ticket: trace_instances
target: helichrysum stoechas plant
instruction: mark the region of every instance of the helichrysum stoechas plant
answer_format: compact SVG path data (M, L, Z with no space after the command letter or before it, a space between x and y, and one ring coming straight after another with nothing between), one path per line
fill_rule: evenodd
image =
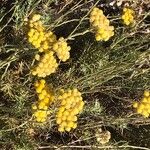
M141 98L141 102L135 102L133 103L133 107L136 108L137 113L142 115L146 118L150 116L150 91L146 90L144 91L144 95L142 99Z
M62 90L61 92L62 92L58 98L61 102L61 104L56 115L56 123L57 123L59 127L58 126L58 131L61 132L68 131L68 133L71 129L75 129L77 126L77 117L76 115L80 113L83 109L84 103L82 99L81 93L75 88L74 89L70 89L66 91Z
M50 114L50 110L49 112L48 108L50 105L54 100L55 99L54 94L48 87L46 84L46 81L43 79L39 80L41 81L36 81L35 83L35 87L38 97L38 101L36 103L32 105L32 109L34 110L34 115L35 117L37 122L45 122L47 118L47 114L48 115Z
M90 17L90 22L95 32L95 35L96 41L101 41L99 40L108 41L114 34L114 27L112 26L110 26L110 22L103 13L103 11L98 8L95 7L91 12Z
M58 64L56 58L54 56L54 52L52 51L47 51L46 54L45 52L41 58L40 55L37 54L35 57L35 59L39 61L39 63L34 67L32 71L32 75L37 75L39 77L46 77L47 75L51 75L50 74L55 72L58 66Z
M71 48L72 47L68 46L66 40L62 37L57 40L59 41L56 41L53 45L53 49L57 54L58 58L64 62L70 58L70 53L69 52Z
M128 8L124 8L123 11L122 19L125 25L129 25L133 23L134 21L134 11L133 10Z
M40 21L41 17L39 14L35 14L29 21L29 27L28 36L28 40L33 46L39 50L39 52L41 52L49 50L52 46L52 45L56 40L56 36L50 31L47 32L44 26L43 25L42 21L41 20Z

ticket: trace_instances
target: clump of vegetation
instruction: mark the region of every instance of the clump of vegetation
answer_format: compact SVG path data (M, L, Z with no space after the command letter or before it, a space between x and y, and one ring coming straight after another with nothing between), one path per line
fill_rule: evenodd
M0 93L1 97L0 108L0 145L1 149L48 149L50 148L57 149L147 149L150 147L148 139L150 126L149 114L150 66L150 52L149 45L150 33L149 28L150 24L149 19L150 15L148 7L149 2L145 0L131 1L126 0L109 2L97 0L93 0L87 1L83 0L77 1L33 0L19 1L11 2L7 0L1 1L0 30ZM141 102L134 102L142 96L144 90L144 97Z

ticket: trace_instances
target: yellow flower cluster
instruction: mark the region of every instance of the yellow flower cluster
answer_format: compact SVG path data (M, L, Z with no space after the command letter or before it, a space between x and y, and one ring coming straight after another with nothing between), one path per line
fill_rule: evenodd
M124 8L123 11L122 19L124 23L124 24L129 25L133 23L134 21L134 11L133 10L128 8Z
M95 37L97 41L104 40L104 41L108 41L110 38L111 37L114 35L114 27L112 26L110 26L110 22L103 13L103 11L98 8L95 7L91 12L90 17L90 22L96 33Z
M28 40L35 48L39 49L40 52L46 51L51 48L53 43L56 41L56 37L51 31L47 32L46 31L46 30L43 25L41 21L40 22L41 16L39 14L35 14L31 19L29 22Z
M142 102L135 102L133 103L133 107L136 108L137 113L142 115L146 118L150 116L150 91L146 90L144 91L144 95L141 101Z
M36 48L40 51L38 52L44 52L42 59L38 53L35 57L35 59L39 61L39 62L36 67L32 70L32 74L35 75L37 75L39 77L45 77L50 74L55 72L57 67L58 67L58 64L54 56L54 52L56 52L57 55L60 60L64 61L64 62L70 58L70 52L69 52L71 48L67 44L66 40L62 37L57 41L56 36L50 31L46 31L46 29L43 25L41 21L41 15L37 14L36 14L29 20L29 22L28 41Z
M55 72L57 67L58 67L58 64L55 57L54 56L54 52L50 51L49 51L45 53L44 52L43 57L41 57L38 55L35 56L35 59L38 60L39 60L39 62L36 67L32 70L32 75L37 75L39 77L46 77L47 75L51 75L50 74Z
M64 62L69 59L70 55L69 50L70 52L71 47L67 45L67 44L66 40L62 37L58 39L58 41L53 44L53 49L57 54L58 58Z
M36 121L41 123L46 122L47 118L47 117L50 113L50 111L46 110L36 110L33 115L35 115L33 116L37 119L35 119Z
M37 122L45 122L47 118L47 115L51 114L50 113L50 111L48 111L48 108L50 104L54 101L54 96L53 92L49 90L50 89L46 86L45 82L46 84L45 80L41 79L40 81L35 82L35 88L38 95L38 99L37 103L32 105L32 109L36 111L34 111L34 115L35 117Z
M83 109L84 103L82 99L81 93L76 89L70 90L70 89L66 91L63 90L61 95L57 98L60 100L61 100L61 105L57 113L56 117L56 121L59 126L58 131L61 132L68 131L68 133L71 129L75 129L77 126L77 117L76 115L80 113Z

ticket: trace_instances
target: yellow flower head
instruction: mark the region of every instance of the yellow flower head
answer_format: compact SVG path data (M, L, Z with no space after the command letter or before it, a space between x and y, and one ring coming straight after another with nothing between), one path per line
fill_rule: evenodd
M44 57L39 57L39 64L38 62L37 66L34 67L32 71L32 75L35 75L33 76L37 75L39 77L45 77L55 72L58 66L58 64L55 57L54 56L54 52L50 51L46 52L43 56Z
M57 113L56 118L56 122L58 125L59 126L58 131L62 132L67 131L69 132L71 129L75 129L77 126L77 117L76 115L80 113L83 109L84 103L82 100L81 94L78 90L74 88L75 89L71 90L70 89L66 91L61 92L61 94L58 98L61 102L61 104Z
M34 85L38 96L38 101L36 103L32 105L32 110L34 111L33 115L34 115L36 121L39 122L44 122L47 120L47 116L50 114L50 110L49 112L48 108L50 105L54 100L55 99L54 94L52 91L53 90L50 90L46 84L46 81L44 79L40 79L42 80L36 81Z
M124 8L123 11L122 19L125 25L129 25L133 23L134 21L134 11L132 9L128 8Z
M56 36L50 31L47 32L46 29L43 24L41 20L41 15L37 14L36 14L30 19L29 24L28 39L28 40L33 46L39 50L39 52L43 52L49 50L47 49L51 49L54 42L56 42Z
M96 41L108 41L110 38L111 37L114 35L114 27L112 26L110 26L110 22L103 13L103 11L98 8L95 7L91 12L90 17L90 22L95 32L95 35Z
M54 50L57 54L58 58L64 62L70 58L70 53L69 52L71 48L72 47L68 46L66 40L62 37L58 39L58 41L53 44L53 52Z

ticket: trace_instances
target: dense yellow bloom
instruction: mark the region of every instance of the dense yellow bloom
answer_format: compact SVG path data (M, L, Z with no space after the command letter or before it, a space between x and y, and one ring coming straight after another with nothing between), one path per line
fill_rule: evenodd
M31 20L29 22L28 40L35 48L39 49L40 52L46 51L51 48L53 44L56 40L56 36L50 31L48 31L48 33L43 25L44 24L40 21L41 17L40 15L36 14L31 18Z
M133 105L134 109L135 108L137 113L142 115L146 118L150 116L150 91L146 90L144 91L144 95L140 102L134 102Z
M71 48L67 44L66 40L62 37L57 40L55 35L51 31L47 31L43 24L41 20L41 16L39 14L35 14L29 21L29 22L28 41L36 48L40 51L38 52L42 52L43 56L41 58L39 54L36 54L35 56L35 60L40 61L32 71L32 75L36 75L39 77L45 77L55 72L57 67L58 67L58 64L54 55L54 51L55 52L60 60L64 61L64 62L70 58L70 52L69 52Z
M114 35L114 32L111 32L115 29L114 28L113 26L107 26L109 27L100 28L98 29L96 34L95 37L97 41L104 40L104 41L108 41L110 37Z
M55 72L58 66L58 64L55 57L54 56L54 52L50 51L47 51L44 55L43 53L43 57L41 57L37 55L36 56L39 61L39 62L36 67L32 70L32 75L37 75L39 77L46 77L46 76L51 74Z
M95 31L95 35L96 33L95 37L97 41L103 40L104 41L108 41L110 38L111 37L114 35L114 27L112 26L110 26L110 22L103 13L103 11L98 8L95 7L91 12L90 17L90 22L92 26Z
M67 43L63 37L62 37L58 39L58 41L53 44L53 49L57 54L58 58L64 62L70 58L70 53L69 52L71 48L70 46L67 46Z
M47 118L47 114L48 115L51 113L49 111L45 110L38 110L34 112L34 117L35 117L37 122L45 122Z
M37 122L45 122L47 118L47 115L51 114L50 113L50 111L48 111L48 108L52 102L53 102L55 97L54 96L53 92L47 87L45 80L41 79L40 81L36 81L34 85L38 96L38 100L34 105L33 103L32 108L34 111L34 116Z
M61 104L57 113L56 118L56 122L58 125L59 126L58 131L62 132L67 131L69 132L71 129L75 129L77 126L77 117L76 115L80 113L83 109L84 103L82 100L82 97L80 92L76 89L70 90L70 89L66 91L62 91L61 95L57 98L61 101Z
M122 19L124 23L124 24L129 25L133 23L134 21L134 11L133 10L128 8L124 8L123 11Z

